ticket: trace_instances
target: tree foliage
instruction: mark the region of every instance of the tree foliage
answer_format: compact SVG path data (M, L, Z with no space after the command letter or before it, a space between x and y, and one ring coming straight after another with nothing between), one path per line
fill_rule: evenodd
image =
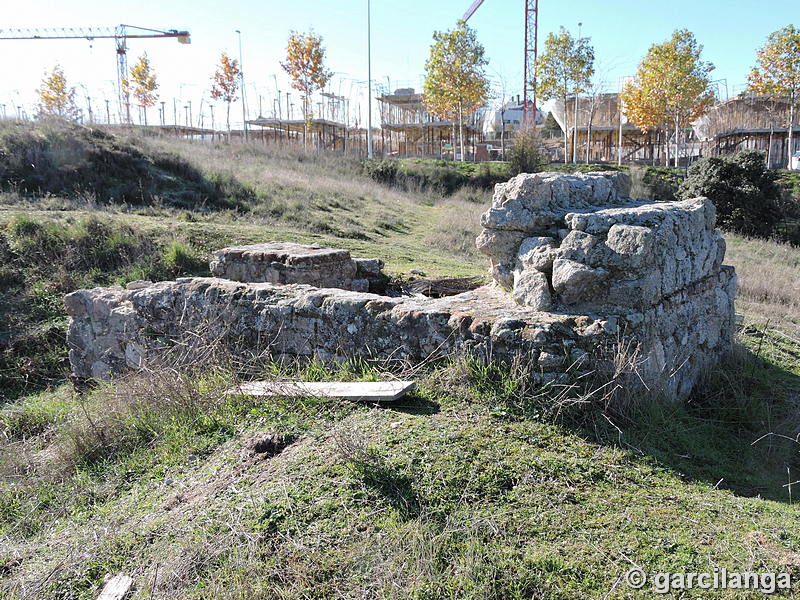
M325 66L325 49L322 44L322 37L311 32L305 34L292 31L288 37L286 52L286 60L280 64L284 71L289 75L292 87L300 93L303 101L303 114L307 121L313 117L311 98L314 92L325 87L333 75Z
M717 223L723 229L747 235L764 237L769 236L781 218L777 203L780 197L780 189L776 183L777 173L765 167L763 153L753 150L744 150L729 156L703 158L689 167L687 179L679 187L679 195L683 200L703 196L710 198L717 208Z
M158 87L157 78L146 53L144 53L139 58L137 62L130 71L130 78L133 85L133 95L136 100L138 105L144 108L153 106L159 97L155 93Z
M770 34L763 47L756 52L756 64L748 75L748 84L749 91L760 94L788 100L789 112L787 126L793 123L797 104L800 96L800 31L791 24ZM792 149L792 130L789 126L789 148Z
M462 20L455 29L442 32L434 32L429 57L425 66L426 74L423 88L425 106L433 114L444 120L457 120L459 125L462 161L464 159L463 126L464 116L472 113L485 103L489 93L489 82L484 69L489 62L485 55L485 50L478 40L475 30L467 26Z
M227 105L226 122L228 131L230 132L230 104L238 99L236 94L238 90L241 72L238 61L229 57L227 53L223 52L216 70L212 78L212 85L210 94L213 99L224 101Z
M544 52L537 63L536 95L543 100L560 99L564 107L565 121L567 117L567 96L583 93L589 85L594 72L594 50L589 43L589 39L584 37L576 39L562 26L558 34L549 33L544 45ZM565 122L564 139L565 162L567 162L567 135L568 123Z
M651 46L638 68L634 79L625 85L621 97L628 118L643 131L670 126L675 129L676 141L679 129L687 126L707 111L715 99L711 86L710 73L714 68L713 64L700 58L703 47L689 30L675 30L670 40Z
M38 91L39 99L38 114L40 118L50 116L63 118L69 120L76 120L80 118L82 112L77 106L75 101L76 89L68 85L63 69L60 65L56 65L49 74L45 75Z
M551 137L555 137L562 134L562 130L560 126L553 115L552 112L548 112L547 116L544 121L543 127L543 131Z

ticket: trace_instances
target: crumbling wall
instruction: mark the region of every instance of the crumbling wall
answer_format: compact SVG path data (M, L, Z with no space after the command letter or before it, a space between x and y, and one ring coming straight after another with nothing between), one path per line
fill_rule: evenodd
M267 282L279 284L302 283L319 287L334 287L356 291L382 292L388 280L383 273L384 262L379 259L352 258L348 250L329 248L317 245L305 245L288 242L270 242L261 244L229 247L214 252L210 267L213 276L243 282Z
M626 196L630 188L627 175L615 172L565 176L555 173L521 175L497 187L492 206L481 218L483 229L477 241L478 249L490 258L492 277L521 304L541 310L570 310L582 306L603 306L607 312L627 308L644 309L689 286L719 272L725 252L724 240L715 227L716 210L712 202L705 198L674 202L656 203L632 200Z
M70 360L75 377L103 378L143 366L153 355L188 336L198 344L225 338L256 353L268 352L278 360L337 360L361 357L417 363L431 358L466 352L491 360L519 359L534 366L541 381L579 376L591 370L613 370L613 356L624 353L637 372L636 380L670 398L685 398L703 372L711 368L732 345L736 277L732 268L721 266L725 246L714 226L714 206L706 199L657 204L630 200L627 178L621 173L582 175L536 174L519 176L497 187L492 206L484 216L478 246L489 258L495 283L469 292L438 299L383 296L358 290L373 287L366 274L382 277L381 262L353 260L346 251L281 243L231 248L216 252L211 271L221 276L77 291L64 299L71 319L69 332Z

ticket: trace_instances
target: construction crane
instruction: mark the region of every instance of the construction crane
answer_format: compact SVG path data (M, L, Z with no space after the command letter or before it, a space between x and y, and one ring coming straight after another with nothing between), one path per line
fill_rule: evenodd
M523 121L527 123L528 115L528 98L531 97L533 123L535 124L537 115L536 94L536 83L537 71L536 67L538 51L538 0L524 0L525 6L525 13L523 87ZM461 18L466 23L482 4L484 0L474 0Z
M127 39L177 38L178 42L184 44L190 44L191 40L189 31L172 29L168 30L155 29L121 24L115 27L57 28L32 28L0 29L0 40L50 40L83 39L91 41L98 39L115 39L117 59L117 81L120 110L120 115L125 114L126 122L130 123L130 108L128 83Z

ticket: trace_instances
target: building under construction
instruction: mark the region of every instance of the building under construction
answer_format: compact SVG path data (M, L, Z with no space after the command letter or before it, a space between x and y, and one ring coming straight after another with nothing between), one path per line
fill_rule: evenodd
M787 98L742 94L717 104L693 124L696 136L702 141L706 155L722 155L731 153L741 149L756 149L765 153L770 168L786 167L790 153L788 145L789 121L790 110ZM799 117L795 113L792 128L793 133L792 156L800 150L800 129L798 125Z
M380 146L376 146L384 156L422 156L446 158L454 158L459 126L456 120L442 120L427 111L423 102L423 95L412 88L402 88L378 96L381 124ZM474 145L480 141L480 128L473 113L464 125L464 148L467 155L475 155Z
M593 96L567 96L566 107L563 100L555 100L551 112L562 131L567 131L567 160L572 161L573 154L578 162L588 162L592 163L613 162L649 164L665 164L667 148L666 142L674 143L674 136L660 127L644 132L629 120L620 107L619 93L606 93ZM697 153L697 141L691 127L681 131L682 160L686 160ZM553 160L563 160L564 149L562 144Z

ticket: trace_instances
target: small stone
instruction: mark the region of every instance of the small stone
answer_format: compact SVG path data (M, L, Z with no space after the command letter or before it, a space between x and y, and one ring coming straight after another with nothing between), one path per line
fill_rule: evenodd
M616 335L619 331L618 322L616 317L611 317L601 323L601 326L604 332L610 335Z
M564 259L556 259L553 266L553 288L560 300L567 304L575 304L581 302L596 302L608 277L608 271L601 268L592 268L572 260Z
M565 361L565 356L561 355L554 354L546 352L543 352L539 354L538 363L541 367L546 368L553 368L557 367L562 366Z
M517 254L517 260L522 269L533 269L544 272L551 270L554 258L556 257L554 250L556 246L554 238L549 237L538 236L524 239L520 245Z
M515 301L521 305L528 306L534 309L543 311L548 310L552 307L552 299L548 281L546 275L541 272L533 270L527 270L515 273L513 293L512 294Z

